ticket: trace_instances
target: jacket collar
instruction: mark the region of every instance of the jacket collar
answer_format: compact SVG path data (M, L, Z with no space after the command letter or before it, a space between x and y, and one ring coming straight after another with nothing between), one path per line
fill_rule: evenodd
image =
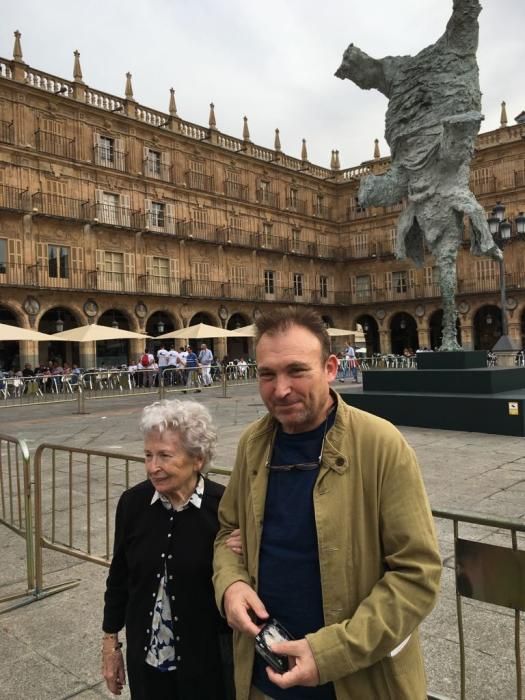
M332 469L338 473L342 474L348 468L351 461L351 455L340 452L336 445L341 445L344 437L352 430L351 421L351 410L338 393L330 389L330 393L336 407L336 414L334 423L326 435L323 453L322 466ZM262 418L252 434L250 440L256 440L262 437L266 437L273 442L273 437L277 428L278 422L268 413L264 418Z

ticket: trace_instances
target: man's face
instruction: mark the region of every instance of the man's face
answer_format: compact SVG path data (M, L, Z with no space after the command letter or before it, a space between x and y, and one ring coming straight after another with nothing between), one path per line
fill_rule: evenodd
M321 345L318 339L305 327L293 325L288 330L272 335L264 334L256 347L260 394L269 412L282 426L285 432L292 433L306 432L313 429L322 423L331 404L328 384L335 379L337 372L337 358L332 354L324 363L321 358Z

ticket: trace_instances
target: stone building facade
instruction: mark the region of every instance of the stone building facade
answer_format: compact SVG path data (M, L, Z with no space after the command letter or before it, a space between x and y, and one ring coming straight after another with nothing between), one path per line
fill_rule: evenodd
M421 270L394 258L395 223L401 207L361 209L356 199L361 176L384 171L389 162L376 150L372 159L355 168L340 169L338 152L333 152L329 169L309 163L305 142L299 159L281 151L278 130L273 150L252 143L246 118L241 139L219 132L212 104L207 128L179 118L172 89L167 114L142 106L134 98L130 74L127 78L124 99L88 87L83 81L78 52L74 57L73 80L65 80L30 67L24 62L18 32L12 59L0 59L0 321L50 333L94 321L155 335L201 321L230 328L248 324L271 304L304 304L316 307L330 325L348 328L364 325L369 352L401 352L404 347L430 347L439 344L441 295L430 255ZM489 214L496 202L502 201L512 231L505 248L510 335L521 345L524 332L525 293L524 236L519 236L520 214L525 208L525 123L502 127L479 136L472 171L472 188ZM492 261L468 255L467 234L458 262L458 321L464 348L490 348L502 332L498 269ZM93 361L95 347L59 344L4 343L0 348L0 362L5 365L42 361L55 354L88 367ZM140 341L99 344L97 355L113 362L141 354ZM214 341L215 353L238 356L253 351L249 341Z

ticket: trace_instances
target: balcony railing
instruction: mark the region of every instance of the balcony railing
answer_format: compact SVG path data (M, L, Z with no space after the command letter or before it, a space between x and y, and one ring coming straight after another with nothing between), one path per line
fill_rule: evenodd
M294 198L286 198L286 209L301 214L307 214L307 201Z
M289 243L288 239L264 233L257 233L255 236L255 241L258 248L272 250L287 253L289 252Z
M173 182L172 173L172 166L164 163L146 159L143 164L143 170L146 177L152 178L166 182Z
M184 221L178 223L177 230L180 235L191 240L192 239L214 243L220 242L217 227L212 224L194 221Z
M254 240L255 236L252 232L246 231L242 229L234 227L226 227L217 230L218 241L224 245L235 245L237 246L254 248L256 245Z
M0 142L4 143L13 144L14 142L13 126L13 122L1 121L0 119Z
M0 209L5 209L15 211L29 211L30 199L28 190L23 190L5 185L0 185Z
M333 214L332 208L325 205L320 204L317 202L313 202L313 216L329 220L332 220Z
M138 284L138 291L145 294L165 295L174 296L180 296L180 280L167 276L144 274L138 276L137 280Z
M492 292L499 291L500 287L499 274L496 274L493 278L458 280L457 289L457 293L472 293L476 294L486 292ZM508 275L505 275L507 281Z
M123 228L140 230L142 228L140 220L137 215L137 213L128 208L100 202L88 205L87 209L89 213L89 218L96 223Z
M218 299L222 297L222 291L223 283L217 281L201 280L185 279L181 281L181 296L193 297L210 298Z
M525 186L525 171L515 171L514 174L514 181L515 187L521 187Z
M89 220L90 216L88 209L88 203L89 202L42 192L37 192L31 196L33 213L57 218L73 220Z
M36 148L41 152L58 156L70 159L76 159L76 149L75 140L49 132L41 130L37 130L35 133Z
M239 183L233 182L226 180L224 183L224 194L229 197L235 198L242 201L248 201L248 186Z
M497 182L495 176L491 176L481 180L470 180L470 188L472 192L476 195L480 195L489 193L496 192L497 188Z
M187 171L185 174L187 187L198 190L212 193L214 190L214 180L213 176L208 175L191 171Z
M180 227L184 222L182 220L167 216L163 211L150 211L143 213L135 213L134 218L135 222L140 224L140 226L146 230L154 231L178 236L182 235Z
M94 163L101 166L118 170L123 172L127 170L126 163L127 165L127 155L125 152L117 150L102 145L94 146Z
M346 220L362 219L367 217L368 213L367 209L358 205L347 206L346 213Z
M261 204L267 205L275 208L279 208L279 194L260 188L256 190L256 201Z

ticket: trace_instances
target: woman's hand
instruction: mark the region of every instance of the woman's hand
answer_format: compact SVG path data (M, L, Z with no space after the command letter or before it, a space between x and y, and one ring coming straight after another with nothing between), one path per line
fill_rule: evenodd
M116 637L104 637L102 648L102 674L106 682L108 688L114 695L120 695L123 688L126 682L124 662L122 651L117 639Z
M242 555L243 552L242 547L241 536L240 529L236 529L232 531L232 532L225 541L226 546L230 548L235 554Z

